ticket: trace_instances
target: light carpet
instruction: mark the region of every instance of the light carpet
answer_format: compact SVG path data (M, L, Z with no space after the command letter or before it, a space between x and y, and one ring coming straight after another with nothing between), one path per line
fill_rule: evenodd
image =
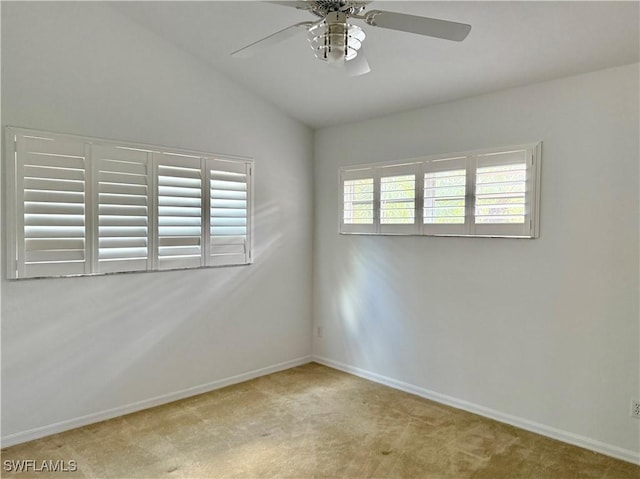
M77 472L2 472L2 477L40 478L409 478L450 479L640 479L640 467L437 403L319 365L313 363L165 405L11 447L2 451L3 470L7 460L64 461L76 461Z

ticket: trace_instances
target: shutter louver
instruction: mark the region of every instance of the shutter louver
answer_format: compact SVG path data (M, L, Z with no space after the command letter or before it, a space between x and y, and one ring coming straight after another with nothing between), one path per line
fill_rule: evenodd
M200 158L165 153L156 155L157 159L158 223L158 269L166 269L185 268L202 266L203 253L202 249L203 223L202 225L203 199L202 170Z
M18 183L16 188L18 212L17 223L17 236L18 248L17 255L18 277L32 277L85 274L87 261L86 246L87 236L85 210L86 181L85 176L85 145L81 142L64 141L51 138L17 135L17 149L16 162Z
M98 165L98 272L133 271L150 269L149 240L149 211L150 207L149 182L149 171L147 153L142 151L106 146L93 146L92 161Z
M207 159L206 163L209 185L209 221L210 245L208 265L219 265L245 264L250 261L248 228L250 219L248 206L250 192L248 186L249 164L213 159Z

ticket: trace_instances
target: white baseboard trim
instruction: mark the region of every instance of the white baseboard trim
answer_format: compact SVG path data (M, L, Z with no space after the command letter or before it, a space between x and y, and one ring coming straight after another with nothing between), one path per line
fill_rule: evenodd
M90 414L21 432L10 434L1 438L0 443L3 448L84 426L175 401L211 391L266 375L285 370L311 362L311 355L298 358L248 372L159 396L103 411Z
M583 436L508 414L463 400L436 392L346 364L325 357L313 356L313 361L326 366L336 369L403 391L440 403L460 409L548 437L635 464L640 464L640 453Z

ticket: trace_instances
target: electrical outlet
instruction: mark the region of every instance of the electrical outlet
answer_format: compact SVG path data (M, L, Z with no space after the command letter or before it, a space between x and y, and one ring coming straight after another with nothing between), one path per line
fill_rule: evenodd
M640 419L640 401L636 400L632 400L631 415L633 417Z
M322 338L323 336L323 327L321 326L317 326L316 329L316 334L318 338Z

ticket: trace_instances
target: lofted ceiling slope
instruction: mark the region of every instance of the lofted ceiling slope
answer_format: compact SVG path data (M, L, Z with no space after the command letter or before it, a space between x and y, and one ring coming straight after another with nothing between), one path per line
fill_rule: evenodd
M314 58L304 31L255 57L245 59L231 58L230 53L254 41L295 23L315 19L310 13L270 3L248 1L226 2L112 2L120 12L207 63L223 74L264 98L294 118L314 128L361 120L508 88L636 62L640 60L640 2L594 2L590 1L540 2L374 1L367 6L367 10L377 9L438 18L472 24L472 29L466 40L460 43L372 27L355 20L367 32L364 47L372 71L366 75L352 78Z

